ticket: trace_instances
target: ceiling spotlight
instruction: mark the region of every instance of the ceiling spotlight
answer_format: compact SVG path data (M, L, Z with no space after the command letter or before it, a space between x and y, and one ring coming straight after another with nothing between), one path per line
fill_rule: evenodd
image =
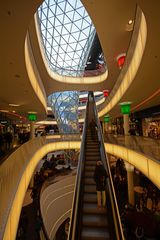
M12 106L17 107L21 105L18 104L10 103L9 106Z
M129 20L128 23L130 26L133 22L133 20Z

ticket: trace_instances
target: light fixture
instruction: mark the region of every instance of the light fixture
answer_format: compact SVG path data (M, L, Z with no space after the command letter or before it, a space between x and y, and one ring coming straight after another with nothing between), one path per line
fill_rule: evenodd
M128 22L128 23L130 26L133 22L134 21L130 19Z
M108 97L109 93L109 90L103 90L103 93L104 97Z
M120 102L121 112L123 114L130 114L130 112L131 102L122 102L121 104Z
M28 113L28 120L31 121L36 121L37 119L37 115L36 114L32 112L33 113Z
M37 112L31 111L29 111L28 114L37 114Z
M10 112L7 110L0 110L2 112Z
M122 69L123 66L125 61L126 55L126 53L122 53L118 55L116 59L117 59L117 61L119 69Z
M134 20L130 19L127 23L125 27L125 30L128 31L132 31L133 29L134 24Z
M12 106L17 107L21 105L18 104L10 103L9 106Z

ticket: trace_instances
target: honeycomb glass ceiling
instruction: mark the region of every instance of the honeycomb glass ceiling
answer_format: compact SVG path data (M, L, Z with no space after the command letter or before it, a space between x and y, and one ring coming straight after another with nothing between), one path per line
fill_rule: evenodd
M89 16L87 12L82 4L80 0L45 0L38 10L38 14L39 18L40 28L42 35L42 40L45 50L49 65L51 69L59 74L63 75L74 76L83 76L84 71L88 57L89 53L95 34L95 29Z

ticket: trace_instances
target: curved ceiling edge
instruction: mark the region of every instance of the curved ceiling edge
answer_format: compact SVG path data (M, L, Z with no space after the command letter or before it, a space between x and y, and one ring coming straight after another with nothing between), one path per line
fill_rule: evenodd
M27 34L25 40L25 50L24 48L25 54L25 61L27 73L31 84L38 98L44 107L47 114L47 99L43 84L42 83L37 67L35 62L34 59L32 52L31 45L30 45L28 33Z
M137 11L136 16L135 25L129 49L127 55L126 59L125 64L113 89L109 97L108 98L107 102L103 108L98 111L98 116L101 117L105 114L112 110L114 106L118 103L134 80L136 74L140 65L145 48L147 36L147 26L145 17L140 7L137 7Z

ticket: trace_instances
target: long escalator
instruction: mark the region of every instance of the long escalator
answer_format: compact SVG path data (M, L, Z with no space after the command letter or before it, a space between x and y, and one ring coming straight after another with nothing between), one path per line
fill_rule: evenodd
M94 100L93 93L90 93L89 95L86 113L86 122L85 120L81 149L76 186L72 211L70 230L68 240L93 240L124 239L121 227L119 220L119 216L117 212L117 208L115 200L115 196L113 193L113 186L110 180L110 176L107 180L106 192L107 198L106 208L98 208L97 203L96 185L93 177L96 165L96 162L101 160L109 176L109 167L107 164L102 135L100 128L100 124L97 117L96 113ZM94 131L91 131L90 124L92 120L96 121L97 127L94 128Z
M95 183L93 176L96 164L97 161L101 160L100 152L99 147L99 142L95 132L95 139L93 140L90 132L89 130L87 131L86 144L85 158L84 175L84 184L83 203L83 207L82 228L81 239L93 240L96 239L104 239L102 240L110 239L110 236L108 226L108 222L107 209L99 209L97 206L96 186Z

